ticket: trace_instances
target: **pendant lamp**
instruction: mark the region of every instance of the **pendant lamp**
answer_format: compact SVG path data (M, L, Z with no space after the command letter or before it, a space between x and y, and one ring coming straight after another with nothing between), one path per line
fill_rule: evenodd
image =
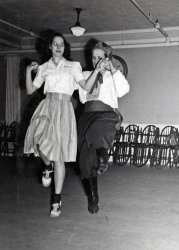
M76 25L72 27L71 30L71 31L73 35L78 37L83 35L85 32L85 28L81 27L79 20L80 11L81 13L82 9L80 8L76 8L77 16L77 20L75 24Z

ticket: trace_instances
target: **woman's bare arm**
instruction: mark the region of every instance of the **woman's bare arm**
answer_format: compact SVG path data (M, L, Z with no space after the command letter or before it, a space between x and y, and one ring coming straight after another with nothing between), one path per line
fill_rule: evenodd
M103 70L105 66L105 60L101 60L97 65L95 69L92 72L86 81L84 80L80 81L79 84L79 85L89 93L90 92L92 87L93 87L94 83L99 72Z
M32 62L28 67L27 65L26 74L26 86L27 94L30 95L34 93L37 89L34 85L33 87L32 75L32 71L34 70L37 70L38 66L39 66L36 62Z

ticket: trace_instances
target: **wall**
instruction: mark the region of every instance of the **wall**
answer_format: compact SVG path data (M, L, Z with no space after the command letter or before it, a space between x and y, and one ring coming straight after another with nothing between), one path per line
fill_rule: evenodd
M120 49L114 50L114 54L121 56L126 62L128 66L128 74L127 78L131 86L130 93L120 99L120 108L124 118L124 123L149 124L179 124L179 83L179 72L178 68L179 62L179 50L177 46L171 47L161 47L139 48ZM72 52L72 58L81 61L83 66L85 66L85 61L83 56L83 52Z
M128 123L137 122L135 123L154 124L179 124L179 112L178 108L179 104L179 100L178 96L179 90L179 72L178 68L179 62L179 54L178 47L160 47L156 48L146 48L123 50L119 51L120 55L125 59L128 64L129 69L128 80L132 89L129 94L121 100L121 109L124 110L125 120Z
M127 78L131 87L130 93L120 99L120 108L124 118L124 123L149 124L175 124L179 125L179 110L178 112L179 100L178 96L179 90L179 72L178 68L179 62L179 50L177 46L171 47L161 47L139 48L117 49L114 50L114 54L121 56L127 63L128 67L128 76ZM4 68L0 66L0 103L1 107L0 112L0 120L4 119L5 105L5 77L3 73L6 72ZM72 59L80 61L84 68L86 65L84 51L72 51L71 55ZM27 98L24 87L25 87L23 76L22 79L22 104L23 108ZM30 58L35 56L29 54L23 57ZM3 56L0 60L1 65L4 65ZM21 72L23 75L24 66Z
M1 120L4 121L5 119L5 113L6 97L5 93L6 91L6 70L7 72L6 65L6 61L5 57L0 57L0 108L1 106L0 111L0 122Z

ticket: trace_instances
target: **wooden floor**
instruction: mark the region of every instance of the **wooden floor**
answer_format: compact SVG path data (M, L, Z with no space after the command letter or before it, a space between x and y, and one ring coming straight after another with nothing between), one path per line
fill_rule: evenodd
M100 210L98 214L92 215L88 213L86 199L73 165L67 166L67 174L63 190L62 205L62 213L60 218L53 219L49 217L50 188L45 188L41 185L40 181L41 168L39 160L29 159L6 159L0 158L0 249L5 250L73 250L179 250L179 169L160 169L145 167L139 168L128 166L111 166L105 174L99 178Z

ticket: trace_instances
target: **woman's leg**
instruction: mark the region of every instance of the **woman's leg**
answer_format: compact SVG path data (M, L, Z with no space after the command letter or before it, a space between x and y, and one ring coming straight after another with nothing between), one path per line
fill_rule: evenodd
M65 177L65 166L64 162L61 162L57 161L59 162L54 162L54 176L55 192L57 194L61 194L61 192L62 190Z
M49 187L51 183L51 175L53 171L53 166L51 161L40 151L39 146L37 146L37 149L40 157L45 165L45 168L42 174L42 185L45 187Z
M40 157L42 159L46 166L50 165L51 161L40 151L39 146L40 145L37 145L37 149Z
M54 162L54 182L55 188L54 193L52 197L52 206L50 214L51 217L58 217L60 215L61 211L61 194L65 177L65 166L64 162Z

